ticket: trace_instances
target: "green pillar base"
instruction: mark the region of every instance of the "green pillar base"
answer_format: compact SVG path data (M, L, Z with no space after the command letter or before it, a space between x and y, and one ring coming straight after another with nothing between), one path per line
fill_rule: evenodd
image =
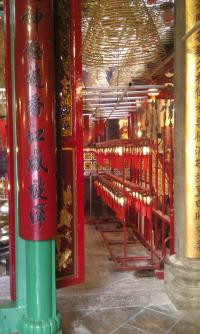
M22 320L19 326L19 333L22 334L62 334L61 325L61 317L59 313L58 312L56 318L53 318L45 320L38 320L38 321L25 318Z
M23 307L18 306L18 307L13 303L9 303L7 304L8 305L0 306L0 334L5 334L16 333L18 328L18 326L21 320L26 313L26 307L22 306Z

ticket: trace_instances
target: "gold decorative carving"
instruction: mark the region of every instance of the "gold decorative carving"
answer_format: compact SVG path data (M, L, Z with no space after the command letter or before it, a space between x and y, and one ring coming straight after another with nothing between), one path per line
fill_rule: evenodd
M66 191L64 191L64 203L66 203L66 205L71 206L72 204L72 192L71 185L68 185Z
M59 91L57 97L59 104L59 112L62 134L64 136L72 136L72 119L71 96L71 59L70 36L70 15L69 17L70 9L70 0L59 0L57 6L57 32L56 36L57 42L57 48L58 76L57 80L59 87Z
M59 259L57 263L57 269L60 273L64 268L65 270L70 263L71 263L72 259L71 254L72 256L72 251L69 249L65 249L65 251L64 252L60 254Z
M73 203L73 199L71 185L67 185L66 190L63 190L63 206L59 213L58 228L59 231L63 231L61 233L57 234L56 241L56 263L57 271L61 272L64 268L65 270L69 264L73 261L72 254L72 250L68 248L66 248L63 252L62 249L62 239L66 239L68 244L71 245L73 240L72 235L72 226L71 224L73 219L73 215L69 212L69 208L71 207Z

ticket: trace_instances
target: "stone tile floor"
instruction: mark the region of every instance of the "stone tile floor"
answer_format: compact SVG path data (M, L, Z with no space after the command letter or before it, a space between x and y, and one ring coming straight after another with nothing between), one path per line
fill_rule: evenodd
M164 281L158 280L154 277L139 277L133 272L120 272L115 270L113 263L108 260L108 255L100 236L93 226L86 225L86 278L85 283L77 286L61 289L57 291L57 298L58 308L61 312L63 321L62 325L64 334L166 334L200 334L200 310L177 310L168 298L165 292L165 286ZM0 281L0 299L7 299L9 291L8 284L8 278L2 277Z
M120 272L115 270L113 263L108 260L108 253L102 241L101 237L94 227L86 225L86 280L84 284L59 290L57 293L58 307L62 315L63 323L63 330L64 334L165 334L200 334L200 310L186 311L188 310L177 310L171 302L165 292L165 284L163 280L158 280L154 277L139 277L133 272Z

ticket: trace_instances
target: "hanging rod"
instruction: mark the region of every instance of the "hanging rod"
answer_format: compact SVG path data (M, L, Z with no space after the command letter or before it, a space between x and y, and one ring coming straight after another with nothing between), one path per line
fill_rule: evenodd
M195 32L200 28L200 20L198 20L194 26L193 27L193 28L188 31L182 38L183 43L186 39L187 39Z
M129 91L137 89L145 89L154 88L163 89L167 87L164 85L133 85L131 86L119 86L103 87L86 87L82 89L85 90L92 90L96 91L103 90L101 91L118 90L125 90Z

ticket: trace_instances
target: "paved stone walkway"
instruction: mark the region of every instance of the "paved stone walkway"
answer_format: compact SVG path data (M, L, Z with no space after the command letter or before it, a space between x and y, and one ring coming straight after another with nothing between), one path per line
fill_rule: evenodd
M133 272L119 272L115 270L113 263L108 260L108 255L100 236L93 226L86 226L86 282L78 286L62 289L57 291L58 303L58 307L62 313L64 334L167 334L200 334L200 310L190 311L183 310L179 312L170 301L165 292L165 286L164 281L158 280L154 277L144 277L140 278Z
M170 301L165 292L165 286L164 281L157 280L155 277L143 277L139 278L134 272L119 272L115 270L113 263L108 260L108 255L100 236L93 226L86 226L86 282L81 285L58 290L57 294L58 308L62 314L64 334L200 334L200 310L186 310L178 311ZM0 300L9 298L9 281L7 277L1 277L0 282Z

